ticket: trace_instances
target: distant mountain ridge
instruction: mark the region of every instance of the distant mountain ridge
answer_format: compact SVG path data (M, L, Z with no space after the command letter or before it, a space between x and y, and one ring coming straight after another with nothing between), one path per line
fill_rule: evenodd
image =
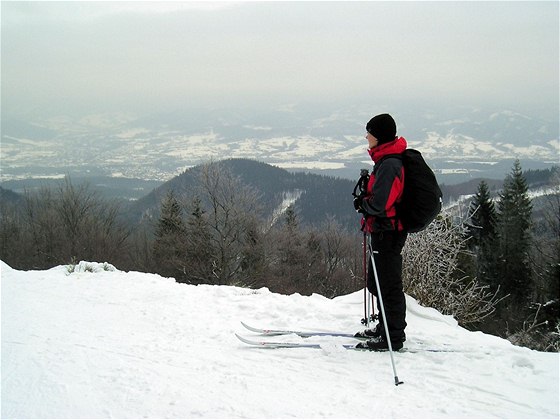
M193 108L143 116L126 113L116 113L76 117L56 116L41 118L2 118L2 181L66 175L118 177L165 181L188 168L213 159L240 158L256 160L291 170L313 172L352 179L362 166L371 164L367 155L364 137L365 124L380 105L363 104L318 106L309 104L265 109L213 109ZM557 162L560 151L558 116L527 115L509 110L456 107L441 109L420 109L408 105L388 107L399 110L393 113L397 121L398 133L407 139L410 147L419 148L444 183L459 183L470 177L502 179L514 159L519 158L525 169L541 169Z

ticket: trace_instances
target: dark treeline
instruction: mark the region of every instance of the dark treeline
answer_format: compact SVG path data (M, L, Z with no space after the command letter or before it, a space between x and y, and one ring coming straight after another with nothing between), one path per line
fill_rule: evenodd
M560 180L558 168L542 172L529 171L527 175L523 174L519 160L515 162L511 172L506 178L501 190L494 198L486 183L482 180L470 205L466 236L468 249L472 252L471 270L474 275L500 298L494 316L486 321L482 328L486 331L507 336L512 342L543 350L559 350L560 325ZM537 199L530 199L527 178L541 185L553 186L548 192ZM543 173L548 176L549 182L543 182Z
M68 178L57 187L17 196L3 189L0 211L0 258L15 269L46 269L58 265L85 261L108 262L120 269L150 272L174 278L181 283L229 285L257 288L264 287L279 293L321 294L330 298L363 288L362 235L358 228L359 218L351 209L349 202L335 193L326 196L320 187L299 191L296 177L287 178L284 188L265 196L257 185L250 185L219 162L203 165L189 175L196 179L189 188L173 185L149 199L157 203L157 211L144 212L141 224L116 201L104 199L87 185L74 186ZM456 317L461 325L510 338L513 342L544 350L558 350L558 307L559 285L560 191L541 197L536 211L536 200L529 199L527 183L517 161L498 195L493 197L485 181L480 183L466 219L459 223L444 215L426 231L410 236L405 249L404 280L406 291L422 303ZM344 206L356 225L351 230L324 211L331 206ZM312 218L312 205L300 203L314 203L322 208L320 217ZM313 200L302 200L305 194L320 195ZM320 182L322 177L313 176L313 182Z

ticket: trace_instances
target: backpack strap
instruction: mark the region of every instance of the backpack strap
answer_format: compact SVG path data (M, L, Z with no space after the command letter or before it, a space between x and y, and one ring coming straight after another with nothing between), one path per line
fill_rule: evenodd
M387 159L392 158L396 158L402 161L403 159L402 154L388 154L384 156L374 165L374 167L372 173L374 175L376 174L377 170L382 162ZM395 221L394 226L394 231L398 231L399 222L403 221L402 220L399 216L400 211L399 210L399 204L401 203L395 203L395 205L396 213L394 217L390 217L389 219L393 219Z
M402 155L400 154L389 154L384 156L376 163L375 164L373 170L373 174L375 174L376 173L378 168L383 161L389 158L396 158L402 160Z

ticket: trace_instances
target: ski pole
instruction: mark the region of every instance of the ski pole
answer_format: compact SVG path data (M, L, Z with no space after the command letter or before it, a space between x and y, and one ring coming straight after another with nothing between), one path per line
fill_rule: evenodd
M367 293L367 266L366 243L367 235L364 230L363 239L363 262L364 284L364 317L361 321L367 328L369 325L369 315ZM368 169L360 169L360 177L355 186L351 195L356 198L365 196L367 192L367 188L369 180L369 173ZM359 195L357 192L359 189Z
M378 253L377 251L373 251L371 244L369 244L372 263L376 285L378 298L383 320L390 356L394 377L395 385L397 386L403 383L402 381L399 381L395 365L393 354L392 346L389 333L382 295L381 291L374 257L374 253Z
M367 327L368 323L368 315L369 317L367 306L367 256L366 245L367 235L364 231L363 236L363 267L364 289L364 317L361 322Z
M370 293L371 301L371 309L372 307L370 318L371 316L370 321L373 323L377 318L375 314L374 296L373 293Z

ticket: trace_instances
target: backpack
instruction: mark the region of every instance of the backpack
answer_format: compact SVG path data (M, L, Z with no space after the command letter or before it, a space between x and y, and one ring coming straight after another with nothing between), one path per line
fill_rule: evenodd
M391 157L402 159L405 175L404 187L401 201L396 205L397 217L402 223L405 230L409 233L415 233L424 230L436 217L441 212L443 195L432 170L426 163L420 152L414 149L407 149L401 154L393 154L383 157L382 160ZM379 161L376 166L379 167Z

